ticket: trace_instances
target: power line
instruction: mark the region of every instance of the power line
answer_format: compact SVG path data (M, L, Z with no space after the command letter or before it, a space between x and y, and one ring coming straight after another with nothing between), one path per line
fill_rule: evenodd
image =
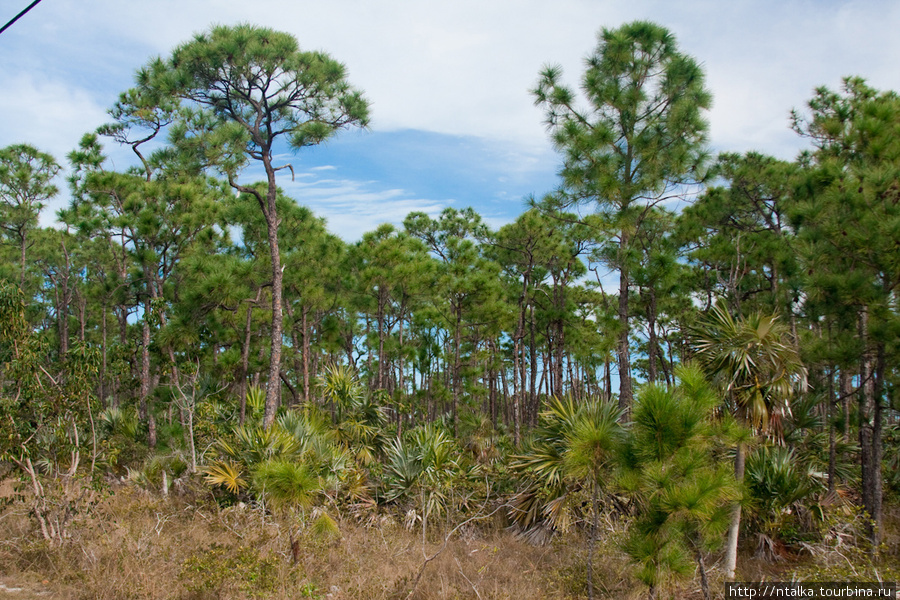
M19 19L28 12L42 0L34 0L32 3L14 17L1 28L0 29L0 34L1 34Z

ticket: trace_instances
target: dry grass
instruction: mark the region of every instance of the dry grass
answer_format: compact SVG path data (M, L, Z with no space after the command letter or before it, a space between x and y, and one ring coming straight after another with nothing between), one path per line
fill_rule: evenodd
M162 600L225 600L249 598L347 600L434 600L438 599L515 600L586 598L584 539L576 533L560 536L550 546L534 547L506 531L502 523L489 519L461 528L450 537L445 550L426 565L419 584L412 588L423 563L443 546L448 527L433 526L423 546L421 530L407 531L401 516L385 512L370 515L365 526L348 517L341 519L338 537L317 537L308 528L301 534L298 565L292 565L286 525L260 510L247 507L219 508L201 486L184 495L161 498L132 486L122 486L96 504L91 512L80 517L70 529L71 536L63 546L53 547L40 540L22 502L10 504L0 511L0 598L63 600ZM647 597L647 589L633 579L631 567L620 549L622 532L607 531L594 559L596 598L631 600ZM791 562L763 563L744 555L740 561L742 579L753 580L790 578ZM672 583L661 597L702 599L697 580ZM724 578L711 559L711 588L723 598ZM896 543L898 514L891 512L888 546Z
M63 546L53 547L38 539L21 504L10 506L0 516L0 573L6 574L10 586L37 582L36 588L51 592L41 598L89 599L152 599L309 598L391 600L406 598L425 559L443 546L443 532L434 531L423 544L420 530L408 532L399 519L385 512L367 527L346 519L340 521L340 537L320 538L307 531L301 536L300 561L292 566L286 527L258 509L233 507L222 509L198 496L158 498L133 487L120 487L71 528L71 537ZM466 527L452 536L445 551L427 565L412 597L418 600L445 598L506 599L522 600L573 597L583 585L583 565L578 564L581 548L573 549L562 542L546 547L533 547L494 524Z

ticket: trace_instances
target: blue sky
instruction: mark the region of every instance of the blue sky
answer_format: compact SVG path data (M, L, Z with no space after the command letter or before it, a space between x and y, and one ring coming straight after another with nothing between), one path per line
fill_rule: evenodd
M558 160L547 139L542 116L528 92L544 64L561 64L568 82L578 83L583 58L594 48L597 30L637 19L653 20L673 30L682 49L703 64L715 104L709 115L712 150L760 151L790 160L804 144L787 128L790 108L802 108L816 86L838 87L844 75L861 75L878 89L900 89L900 35L900 3L884 0L849 2L825 1L716 0L646 1L578 0L454 0L307 1L156 0L152 3L117 0L44 0L0 37L0 146L28 141L62 160L82 135L106 121L105 111L131 83L135 69L215 23L252 22L291 32L305 49L323 49L347 65L350 81L365 92L373 107L370 131L345 133L325 145L288 158L298 174L293 183L285 170L279 183L288 193L327 219L331 229L350 242L383 221L398 223L413 209L435 214L447 206L474 206L494 228L520 214L526 195L540 196L554 188ZM28 0L0 0L0 21L4 22L28 4ZM52 223L54 210L67 201L63 193L45 212L42 222ZM127 153L110 149L118 167L131 161Z

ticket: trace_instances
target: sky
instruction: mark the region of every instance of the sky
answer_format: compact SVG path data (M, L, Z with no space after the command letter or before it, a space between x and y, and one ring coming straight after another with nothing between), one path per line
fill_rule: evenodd
M759 151L790 161L806 144L788 127L791 108L803 109L818 85L838 89L844 76L862 76L875 88L900 90L900 1L742 0L619 1L605 0L328 0L178 0L44 0L0 36L0 147L27 142L55 155L61 163L83 135L109 120L106 111L132 83L135 71L155 56L168 56L174 47L216 24L253 23L293 33L303 50L323 50L346 65L350 83L364 92L371 105L369 129L345 132L322 146L278 158L295 166L295 180L284 170L278 182L288 194L326 219L330 230L351 242L385 221L399 225L409 212L419 210L435 216L446 207L474 207L495 229L523 212L527 196L539 197L555 189L560 160L549 141L542 112L530 94L544 65L559 64L567 84L578 86L585 57L595 49L598 31L636 20L652 20L671 30L683 51L701 63L715 102L709 113L711 151ZM29 4L29 0L0 0L0 26ZM53 223L55 211L67 203L64 178L59 180L62 192L42 213L42 225ZM131 157L110 140L106 149L117 169L129 165ZM248 171L245 182L258 175Z

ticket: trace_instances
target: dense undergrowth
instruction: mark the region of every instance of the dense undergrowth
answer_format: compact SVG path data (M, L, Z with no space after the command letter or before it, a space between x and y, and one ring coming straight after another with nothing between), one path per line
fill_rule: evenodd
M448 419L401 430L348 369L330 369L320 383L325 405L281 409L271 427L263 427L263 393L251 388L244 423L214 393L200 398L186 414L159 412L160 444L150 451L137 426L137 414L124 408L100 411L92 424L59 428L60 437L4 464L5 492L0 520L0 572L47 583L60 598L357 598L361 599L492 598L722 598L728 576L724 536L734 507L742 506L740 558L736 580L885 581L900 579L899 514L888 511L879 548L870 547L869 521L859 508L854 466L840 459L831 481L821 469L820 421L797 404L780 426L781 438L761 437L719 409L720 399L698 368L679 367L677 386L643 386L628 416L611 402L550 398L537 426L518 447L507 432L473 413L460 420L456 436ZM743 481L734 480L735 446L748 449Z

